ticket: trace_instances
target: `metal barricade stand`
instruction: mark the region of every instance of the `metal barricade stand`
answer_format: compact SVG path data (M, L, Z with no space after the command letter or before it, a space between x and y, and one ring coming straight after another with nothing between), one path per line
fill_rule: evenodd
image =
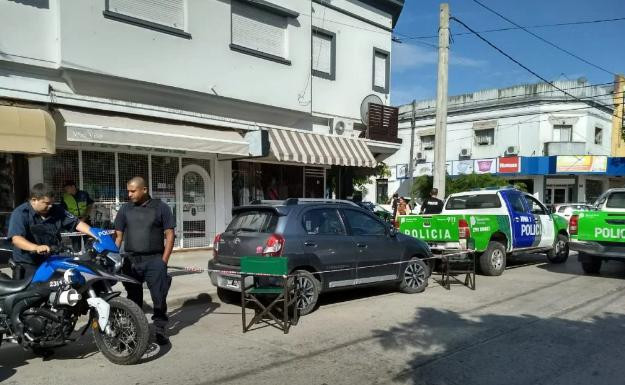
M293 277L288 277L287 257L263 257L253 256L251 257L242 257L240 264L240 278L243 333L249 331L253 325L261 323L276 327L287 334L291 326L296 325L299 318L296 301L297 295ZM254 305L255 315L248 323L246 319L246 310L250 303ZM258 297L260 295L277 296L266 306ZM254 284L250 287L245 287L245 279L248 275L254 277ZM281 282L277 287L274 282L277 278ZM274 310L279 311L281 315L274 314ZM267 278L275 278L270 280Z
M436 253L441 261L441 285L448 290L450 290L452 279L454 283L461 283L472 290L476 290L476 282L475 278L476 274L476 267L475 254L474 250L469 249L465 250L438 248L432 248L431 250ZM464 281L457 278L457 275L461 275L465 275Z

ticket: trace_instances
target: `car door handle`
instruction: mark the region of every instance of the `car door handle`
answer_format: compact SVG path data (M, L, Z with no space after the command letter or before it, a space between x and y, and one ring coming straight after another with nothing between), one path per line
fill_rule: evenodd
M361 243L357 243L357 247L362 248L366 248L367 246L367 244Z
M305 244L303 245L311 247L316 247L317 245L316 243L308 241L307 241L303 243Z

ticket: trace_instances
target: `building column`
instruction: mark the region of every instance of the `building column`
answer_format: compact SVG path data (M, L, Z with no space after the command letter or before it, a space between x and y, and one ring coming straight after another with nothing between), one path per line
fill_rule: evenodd
M216 233L220 233L224 231L231 219L231 213L233 205L232 198L232 161L223 161L215 160L214 186L215 190L215 229Z
M29 184L29 188L38 183L44 183L43 170L43 156L36 156L28 158L28 170Z
M539 201L544 202L545 196L545 178L547 177L540 175L542 176L538 176L534 177L534 189L535 193L534 195Z

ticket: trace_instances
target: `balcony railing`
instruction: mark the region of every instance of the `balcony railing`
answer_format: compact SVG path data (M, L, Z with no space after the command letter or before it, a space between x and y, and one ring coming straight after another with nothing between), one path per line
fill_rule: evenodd
M582 155L586 153L586 142L545 142L545 155L549 156L560 155Z
M403 141L398 138L398 108L378 104L370 103L369 106L368 121L368 125L364 131L358 137L368 139L378 141L396 143L400 143Z

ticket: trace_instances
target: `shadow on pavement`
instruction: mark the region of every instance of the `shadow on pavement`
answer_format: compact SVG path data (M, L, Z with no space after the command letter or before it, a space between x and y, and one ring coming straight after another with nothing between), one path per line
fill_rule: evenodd
M184 329L193 325L205 316L212 313L221 306L220 303L214 302L211 296L206 293L201 293L195 298L187 300L178 308L168 314L169 318L169 323L167 333L170 336L174 336Z
M585 275L592 276L585 273L577 259L577 255L570 256L566 264L550 264L549 263L538 266L538 268L551 272L556 273L574 275ZM600 272L596 277L615 279L621 279L625 278L625 263L618 261L603 261Z
M395 375L392 381L418 385L469 384L621 384L625 375L625 368L622 364L622 348L625 343L625 335L621 332L625 326L625 315L608 313L581 321L562 318L571 310L561 311L551 318L540 318L528 315L499 315L491 314L467 317L455 312L423 307L417 311L412 321L399 324L387 330L374 330L374 336L386 352L394 351L406 358L405 369Z

